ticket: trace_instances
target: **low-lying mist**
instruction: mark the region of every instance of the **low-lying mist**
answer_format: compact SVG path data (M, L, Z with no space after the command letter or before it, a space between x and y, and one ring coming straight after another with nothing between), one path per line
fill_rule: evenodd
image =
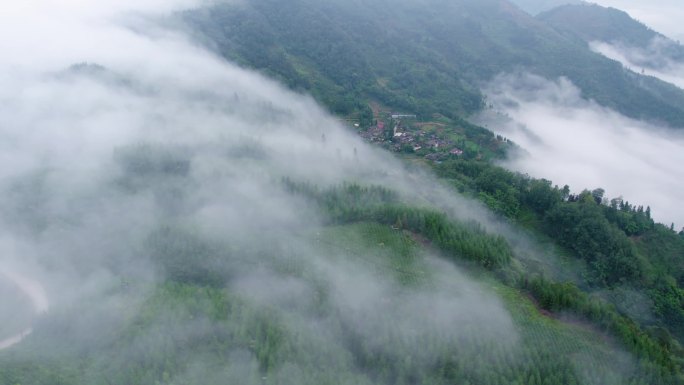
M684 224L684 210L680 204L679 193L684 187L684 170L680 167L684 162L684 134L648 123L627 118L592 101L583 100L579 89L566 79L551 81L530 74L500 75L492 81L486 90L491 108L480 116L481 123L516 142L522 149L505 164L510 168L538 178L546 178L561 186L567 184L576 192L586 189L604 188L608 198L622 197L633 204L651 206L655 220L665 223Z
M589 43L592 50L620 63L628 69L641 74L655 77L675 85L680 88L684 88L684 62L673 58L668 52L674 43L663 38L656 37L647 48L640 48L628 47L623 45L597 41Z
M643 0L596 0L590 1L607 7L615 7L628 13L632 17L661 33L663 33L669 37L678 40L684 39L684 29L680 21L684 16L684 11L679 0L661 0L657 1Z
M13 4L0 18L0 47L6 54L0 60L0 192L0 277L9 288L0 290L0 306L20 296L33 303L34 334L23 343L48 359L115 346L118 352L103 365L115 365L118 360L145 361L144 352L158 347L158 334L172 334L178 342L207 338L218 331L210 319L159 315L147 317L160 325L154 334L138 334L134 341L120 340L118 334L145 303L174 288L158 289L168 279L221 287L258 307L264 307L312 348L320 365L337 365L353 375L347 383L371 383L350 359L349 332L380 355L392 357L390 340L415 350L412 367L430 366L436 357L424 341L453 347L470 339L482 343L514 346L518 337L510 316L496 297L454 268L428 255L422 271L435 276L431 284L408 293L387 274L370 273L362 262L334 257L343 252L316 244L315 237L323 222L312 203L285 190L282 177L326 187L347 183L386 185L418 205L437 205L462 218L486 218L482 208L452 195L420 171L411 171L388 154L370 147L305 96L295 94L258 75L226 63L176 33L157 27L155 21L191 2L136 1L87 4L75 1L55 5ZM219 369L200 357L189 357L188 376L203 372L211 384L236 376L246 383L261 383L256 357L246 348L224 353L233 360ZM283 368L283 377L294 383L305 370L294 363ZM28 334L27 329L6 331L12 344Z

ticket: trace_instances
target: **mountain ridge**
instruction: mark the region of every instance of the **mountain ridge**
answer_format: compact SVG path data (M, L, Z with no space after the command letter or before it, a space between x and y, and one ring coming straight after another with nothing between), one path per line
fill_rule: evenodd
M480 86L500 73L524 69L548 78L567 77L582 90L583 96L630 117L658 122L674 127L684 127L684 91L671 90L665 82L629 74L617 63L591 51L582 40L559 31L544 20L532 17L508 1L480 1L462 0L449 3L435 0L391 2L379 0L368 3L346 3L338 0L321 4L304 0L294 0L284 3L271 0L253 0L238 5L218 5L205 10L184 13L181 17L197 34L203 42L213 47L222 56L281 80L294 89L310 93L334 112L345 115L366 110L367 101L377 100L389 106L428 116L435 112L450 117L466 117L484 107Z
M627 12L615 8L585 3L586 4L564 5L539 14L537 18L549 24L559 31L581 38L584 42L599 41L622 45L630 47L646 49L653 43L654 39L658 39L669 45L667 52L675 59L684 60L684 49L675 41L630 16Z

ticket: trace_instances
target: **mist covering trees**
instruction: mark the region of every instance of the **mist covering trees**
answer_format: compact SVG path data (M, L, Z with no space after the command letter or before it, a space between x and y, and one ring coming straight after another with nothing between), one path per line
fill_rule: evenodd
M60 78L45 86L43 75L36 81L49 104L36 106L27 125L49 140L54 116L35 111L62 111L69 117L59 128L87 127L74 133L63 153L40 152L11 178L0 178L2 225L17 241L17 259L25 258L40 266L57 299L55 310L35 320L35 333L11 350L0 352L0 385L218 384L515 384L683 384L683 241L675 232L651 220L650 211L618 200L607 205L600 189L574 195L549 181L533 179L472 158L435 164L441 182L365 145L320 111L308 98L303 100L241 70L219 64L174 40L168 55L146 69L151 72L115 86L99 78L101 68L74 83ZM217 42L221 50L236 53L235 59L279 78L296 90L307 90L337 113L373 118L364 98L372 97L413 112L450 114L456 122L481 107L481 97L460 71L496 72L486 64L502 51L483 35L487 29L474 18L457 25L488 54L464 64L419 47L447 44L417 34L413 42L390 30L386 40L357 48L355 37L336 39L338 32L314 7L359 6L357 2L300 2L278 14L286 2L262 1L258 12L238 7L236 14L213 13L205 27L220 36L226 28L234 40ZM641 323L599 292L627 287L647 296L654 319ZM524 243L538 238L558 246L574 264L553 266L570 270L584 266L573 282L533 264L555 263L552 253L536 255ZM496 217L440 185L445 181L491 208ZM420 8L437 35L452 37L448 24L433 23L435 12ZM500 2L472 1L463 3L479 17ZM534 46L536 36L522 32L509 43ZM18 139L19 160L36 145L31 135L27 144ZM370 37L355 18L345 31ZM197 66L180 72L168 63L187 60ZM2 117L24 116L22 110L0 107ZM494 137L485 130L466 124L475 136ZM532 232L530 237L517 236L513 222ZM16 92L14 96L30 105L31 93ZM391 57L402 52L414 59L406 63ZM140 58L127 63L133 69L148 62ZM185 16L204 21L202 11ZM336 22L341 15L325 11ZM668 110L676 122L679 112ZM619 104L626 109L635 99Z
M62 384L158 383L163 384L219 384L229 380L247 384L280 383L316 384L321 383L447 384L466 381L471 384L582 384L593 378L607 384L678 384L680 348L667 336L647 332L602 300L589 296L572 283L560 283L522 270L505 238L488 233L476 223L460 223L430 208L409 206L392 189L348 183L326 188L285 177L280 183L288 193L305 200L319 209L326 226L285 232L291 241L303 242L341 259L335 269L361 262L382 282L388 278L390 291L371 303L379 312L352 304L348 309L336 302L334 286L300 250L279 236L262 235L260 244L247 240L215 241L188 227L165 227L152 231L143 244L164 281L152 288L137 311L124 314L114 325L115 335L99 337L84 347L60 348L52 333L72 322L66 314L46 318L51 327L40 330L12 355L1 356L0 380L5 383ZM405 306L414 307L411 296L426 291L420 302L442 295L431 287L460 282L450 275L440 278L445 265L431 266L423 248L434 247L446 259L470 272L506 283L498 289L517 299L516 289L531 293L540 308L559 313L568 312L593 324L639 358L628 376L620 373L622 363L613 354L562 327L540 315L520 298L513 313L520 336L496 334L512 332L484 322L471 313L480 312L475 305L460 315L458 325L444 325L445 330L406 333L395 313ZM268 291L269 280L295 282L313 289L283 303L250 292ZM141 289L145 282L133 282L129 285L111 288L126 295ZM402 315L429 324L437 315L414 313ZM264 277L241 288L240 279L265 272ZM537 187L556 197L558 193L545 182ZM44 348L50 360L35 359L36 350ZM457 296L481 290L466 285ZM302 315L320 327L322 331L299 319ZM166 174L163 168L157 168L156 177ZM362 297L374 295L372 287ZM363 329L371 327L372 337Z
M573 257L580 258L587 264L589 274L580 283L588 288L629 286L639 288L653 300L653 309L663 324L681 341L684 322L684 312L682 308L682 268L684 261L684 244L674 231L652 219L649 207L635 206L621 199L606 200L602 189L586 190L577 195L571 194L567 185L562 189L545 180L537 180L524 175L508 171L485 163L457 160L437 165L436 169L441 176L459 181L458 186L466 185L474 196L478 196L484 203L511 219L520 221L529 227L545 234L570 252Z

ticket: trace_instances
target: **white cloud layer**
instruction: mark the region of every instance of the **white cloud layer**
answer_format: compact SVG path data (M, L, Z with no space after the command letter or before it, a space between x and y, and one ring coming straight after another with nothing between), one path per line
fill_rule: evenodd
M659 127L630 119L597 104L582 99L578 88L564 78L553 82L531 75L506 75L494 79L486 91L496 110L484 113L481 121L490 128L511 139L523 148L523 152L506 164L510 168L540 178L547 178L560 185L568 184L576 193L584 189L604 188L608 197L622 196L633 204L651 206L655 219L664 223L684 224L684 207L681 203L681 193L684 189L684 135L680 132L671 132Z
M589 46L592 50L620 63L626 68L634 72L640 73L647 76L652 76L664 81L672 84L684 89L684 63L679 61L672 60L659 49L659 46L669 43L657 38L646 49L630 47L599 41L591 42Z

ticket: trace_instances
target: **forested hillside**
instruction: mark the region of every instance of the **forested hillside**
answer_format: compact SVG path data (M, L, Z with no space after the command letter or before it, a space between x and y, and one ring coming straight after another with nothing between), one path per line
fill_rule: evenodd
M645 44L657 34L618 11L590 5L563 6L533 19L506 2L444 2L347 4L330 2L323 6L299 0L282 6L266 1L255 1L237 6L224 6L184 15L222 55L285 80L295 88L309 91L342 116L355 114L353 108L338 109L320 94L330 89L346 90L361 111L368 102L378 101L392 109L418 113L425 117L437 113L458 119L480 107L482 103L462 103L463 94L439 93L440 89L472 91L468 100L475 100L477 85L502 71L513 71L521 68L547 77L566 76L581 88L583 95L632 117L666 121L677 127L684 99L680 90L664 82L624 71L620 65L591 52L586 44L589 39L610 39ZM556 262L542 263L540 280L524 278L520 287L533 293L547 310L573 312L614 331L627 326L613 326L588 305L589 298L601 298L657 338L663 338L670 351L683 339L684 312L681 270L684 265L684 235L653 221L649 209L618 200L605 201L601 188L575 195L544 180L534 180L476 160L473 154L467 159L435 163L438 174L451 181L458 190L479 199L493 210L559 247L572 273L557 274ZM244 28L239 20L260 20L264 25L250 26L269 35L268 44L277 47L277 56L255 60L251 57L265 52L249 49L256 29ZM459 81L458 88L439 80L442 75ZM434 104L442 98L461 101L460 105ZM362 69L364 80L360 84L350 80ZM554 286L553 280L567 281L570 275L571 286ZM350 76L336 79L338 65ZM400 227L412 221L410 215L394 224ZM634 302L624 301L629 292L638 293ZM326 45L313 43L316 36L325 36ZM534 264L525 266L528 273L540 268ZM426 61L431 58L443 63L442 67ZM291 84L291 80L305 78L304 83ZM486 266L501 266L500 262L489 261ZM307 37L307 46L298 43Z
M468 120L488 104L480 87L502 72L529 71L549 78L568 77L584 96L629 116L684 127L684 90L625 70L619 64L590 51L583 35L560 27L547 13L536 19L505 0L242 0L140 21L128 13L120 44L100 56L107 64L50 65L48 70L23 73L0 90L0 137L7 138L0 176L0 385L660 385L684 385L684 230L656 222L647 203L609 197L599 186L562 186L499 166L518 145ZM159 21L191 31L193 43L153 24ZM607 36L623 29L610 18L597 21ZM217 58L214 54L276 80L279 84ZM109 36L114 17L108 17L104 33L84 36ZM195 46L196 40L213 49L213 54ZM84 19L89 33L95 12Z
M684 93L656 79L649 79L623 71L621 65L592 52L581 39L560 33L543 21L534 18L506 1L490 0L464 0L445 2L440 0L391 2L382 0L368 2L295 0L289 1L254 0L230 5L218 5L201 11L185 13L183 19L201 35L200 39L227 58L281 80L295 89L310 92L333 111L340 114L363 114L368 101L378 101L395 110L427 116L437 112L449 117L472 113L485 106L479 91L480 85L502 72L525 70L548 78L567 77L582 90L584 96L631 117L664 122L675 127L684 127Z
M438 174L449 180L460 190L477 197L495 211L536 232L542 234L564 249L571 259L578 259L582 263L573 266L580 273L573 280L575 285L590 293L608 293L607 299L629 316L641 323L645 327L659 327L672 333L680 342L684 341L684 230L678 233L671 227L655 223L649 207L633 204L620 198L608 200L601 188L572 195L568 186L561 188L546 180L538 180L477 161L455 160L435 166ZM650 299L627 303L620 293L639 292ZM639 308L639 302L650 305Z
M567 32L579 37L588 42L597 40L612 43L619 43L633 47L647 48L655 38L667 39L666 37L631 17L626 12L613 8L609 8L594 4L579 4L575 5L564 5L540 14L537 18L549 24L560 31ZM681 48L677 48L679 52L681 56Z
M684 48L680 44L661 34L632 18L625 12L612 8L607 8L596 5L584 4L580 5L568 5L559 7L539 15L538 19L542 20L564 34L578 38L588 43L600 42L610 44L625 52L627 57L636 65L652 69L668 68L674 63L684 61Z

